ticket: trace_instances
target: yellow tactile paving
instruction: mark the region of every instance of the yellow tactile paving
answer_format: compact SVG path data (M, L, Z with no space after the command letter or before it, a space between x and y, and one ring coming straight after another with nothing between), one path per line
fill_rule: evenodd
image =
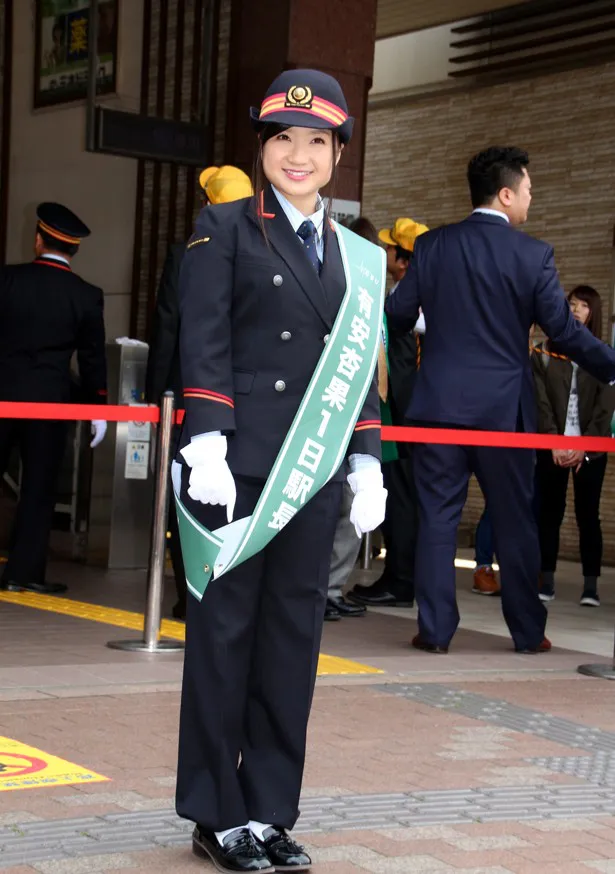
M95 605L70 599L26 593L0 592L0 601L82 619L138 631L142 631L144 626L144 616L140 613ZM320 653L318 671L319 676L335 675L380 674L381 670L351 660ZM161 625L161 636L177 640L185 640L185 627L183 623L172 620L163 619Z

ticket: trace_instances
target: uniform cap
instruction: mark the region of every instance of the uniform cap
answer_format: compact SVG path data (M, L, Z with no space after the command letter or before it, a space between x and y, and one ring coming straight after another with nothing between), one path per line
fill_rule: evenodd
M200 185L208 200L213 204L226 203L252 196L253 191L250 179L241 169L231 165L225 165L219 168L214 166L206 168L200 175L199 180Z
M354 119L348 115L348 106L339 82L331 76L316 70L306 69L287 70L277 77L267 90L260 108L251 107L250 116L253 125L258 132L265 124L276 123L289 126L336 130L343 144L350 142Z
M79 245L82 240L90 235L90 229L68 208L60 204L52 202L45 202L38 205L37 209L38 227L46 234L68 244Z
M409 252L413 251L417 237L430 230L426 225L418 223L409 218L398 218L395 222L393 227L389 229L383 229L379 231L378 236L381 242L391 246L398 246Z

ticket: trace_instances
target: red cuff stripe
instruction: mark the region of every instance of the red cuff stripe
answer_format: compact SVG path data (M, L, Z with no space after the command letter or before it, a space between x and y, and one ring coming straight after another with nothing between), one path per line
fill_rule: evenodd
M223 394L209 390L204 389L200 388L189 388L184 388L184 394L188 392L195 393L203 393L207 395L227 400L232 402L232 398Z
M355 428L364 427L381 427L381 420L362 420L357 422Z
M184 389L184 398L195 398L213 401L229 406L230 408L234 408L234 403L232 399L222 394L201 389Z

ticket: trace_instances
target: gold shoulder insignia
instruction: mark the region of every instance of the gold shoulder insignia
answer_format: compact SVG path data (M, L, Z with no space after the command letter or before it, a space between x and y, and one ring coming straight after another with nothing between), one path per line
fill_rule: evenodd
M209 237L204 237L195 239L188 243L187 250L191 249L195 246L209 242L211 238Z

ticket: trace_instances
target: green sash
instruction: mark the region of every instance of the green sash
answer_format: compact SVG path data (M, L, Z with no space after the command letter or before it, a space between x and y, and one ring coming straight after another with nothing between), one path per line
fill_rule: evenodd
M212 576L216 579L263 549L292 518L336 473L343 460L375 372L382 327L385 280L385 250L367 242L336 222L335 229L341 253L346 280L346 292L329 338L252 515L210 532L199 523L180 500L180 465L173 464L173 485L188 590L200 601Z

